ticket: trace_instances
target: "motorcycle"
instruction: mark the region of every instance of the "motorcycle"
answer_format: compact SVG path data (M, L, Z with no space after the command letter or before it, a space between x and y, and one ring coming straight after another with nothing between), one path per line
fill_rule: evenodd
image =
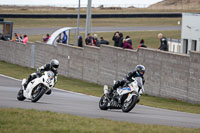
M21 88L18 93L17 95L17 99L20 101L22 101L26 99L28 99L32 101L33 102L37 102L46 92L46 94L50 94L51 93L51 89L54 87L55 83L54 80L55 82L55 76L53 72L51 71L46 71L40 76L36 76L38 77L28 83L27 87L25 88L24 89L24 84L26 81L26 79L23 79L22 81Z
M137 102L138 103L140 99L140 94L142 94L144 90L143 86L143 82L141 77L132 78L132 79L133 80L128 82L122 87L117 88L117 90L113 90L113 92L111 93L108 92L110 91L107 85L104 85L104 94L101 98L99 102L99 107L101 110L116 109L122 109L123 112L128 112L132 110L135 106Z

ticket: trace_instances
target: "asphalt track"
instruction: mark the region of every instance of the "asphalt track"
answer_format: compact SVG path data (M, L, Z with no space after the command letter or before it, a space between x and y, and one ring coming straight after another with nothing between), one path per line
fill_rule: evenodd
M93 27L91 28L91 32L114 32L118 31L122 32L129 31L162 31L177 30L181 30L181 26L163 26L165 27L159 26L144 26L142 27ZM17 33L31 35L38 35L50 33L50 34L54 32L56 30L60 28L58 27L56 28L17 28L13 30L13 33ZM85 29L84 28L80 28L80 32L85 32Z
M46 110L54 112L65 113L82 116L94 118L103 118L120 121L126 121L145 124L155 124L173 126L192 128L200 128L200 114L194 114L174 111L156 108L146 106L138 105L129 113L124 113L120 110L113 110L103 111L98 108L98 103L100 98L72 92L64 91L58 89L54 90L52 94L48 96L49 95L44 95L37 103L33 103L27 100L23 101L19 101L15 98L20 87L20 81L8 78L0 75L0 107L9 108L20 108L29 109Z

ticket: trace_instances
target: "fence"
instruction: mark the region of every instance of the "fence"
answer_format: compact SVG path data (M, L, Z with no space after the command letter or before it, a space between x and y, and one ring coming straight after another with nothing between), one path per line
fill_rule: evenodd
M200 103L200 52L192 52L188 55L178 54L162 51L155 49L149 49L141 48L137 51L131 50L123 50L123 49L110 46L103 46L99 48L86 46L84 48L80 48L72 46L59 44L58 46L53 46L38 42L34 43L29 43L25 45L18 43L7 41L0 41L0 60L9 62L14 64L18 64L24 66L31 67L31 65L35 68L49 62L53 58L59 59L60 63L59 74L64 76L76 78L95 83L103 85L104 84L112 85L113 80L119 80L123 78L128 72L133 70L137 64L142 64L146 67L145 80L146 78L145 88L145 92L150 95L162 97L173 98L193 103ZM31 54L34 52L36 54Z
M177 39L168 38L168 42L169 50L170 52L181 53L181 40Z

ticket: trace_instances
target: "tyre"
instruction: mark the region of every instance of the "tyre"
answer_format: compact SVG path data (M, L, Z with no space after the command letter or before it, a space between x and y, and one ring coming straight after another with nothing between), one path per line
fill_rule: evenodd
M52 91L51 88L50 90L45 93L45 94L50 95Z
M108 100L107 100L105 95L103 95L100 100L99 103L99 108L102 110L107 110L108 109L107 104L108 106Z
M32 92L32 100L30 101L34 102L37 102L44 94L46 90L45 89L43 86L39 85L40 86L35 87Z
M128 112L132 110L135 106L137 102L138 99L136 95L132 96L132 97L129 101L125 101L122 106L122 111L124 112Z
M17 99L20 101L22 101L26 99L23 95L23 91L24 90L20 89L17 95Z

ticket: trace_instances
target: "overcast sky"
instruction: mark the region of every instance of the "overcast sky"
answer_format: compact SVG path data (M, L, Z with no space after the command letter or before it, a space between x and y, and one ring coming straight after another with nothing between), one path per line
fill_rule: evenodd
M0 5L42 5L59 6L70 6L77 7L78 3L78 0L0 0ZM92 0L92 5L95 6L103 5L106 6L122 6L122 7L126 6L126 7L130 6L145 7L158 2L162 1L164 0ZM86 6L88 0L81 0L81 4L82 6Z

